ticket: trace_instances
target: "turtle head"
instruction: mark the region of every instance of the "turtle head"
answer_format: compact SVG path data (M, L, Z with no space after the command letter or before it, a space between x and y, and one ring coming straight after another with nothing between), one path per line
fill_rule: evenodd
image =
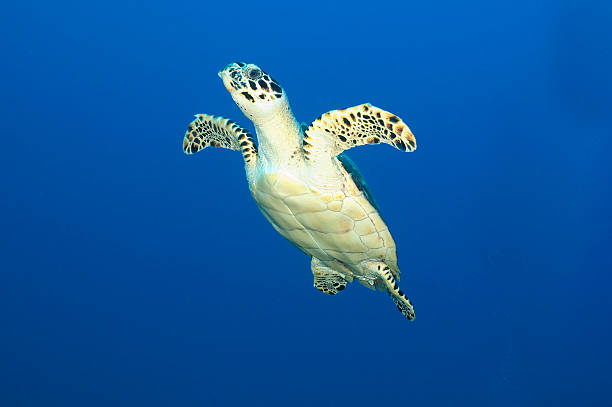
M275 115L280 111L288 107L288 101L285 93L281 86L275 80L256 65L242 62L236 62L228 65L218 73L226 88L230 93L236 103L247 117L253 121L265 120L270 117Z

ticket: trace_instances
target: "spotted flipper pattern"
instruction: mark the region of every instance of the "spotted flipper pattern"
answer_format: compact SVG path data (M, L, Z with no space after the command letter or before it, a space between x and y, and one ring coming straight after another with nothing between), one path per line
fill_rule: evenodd
M247 167L253 168L257 160L257 149L253 138L249 132L231 120L218 116L203 114L197 114L195 120L190 123L183 141L183 151L187 154L192 154L210 146L227 148L228 149L241 151Z
M316 159L320 154L336 156L346 150L359 145L385 143L393 146L403 151L414 151L416 147L415 137L407 126L400 118L393 114L367 103L342 110L334 110L327 112L311 123L305 133L303 140L303 146L306 159L311 160Z
M348 282L342 275L342 274L326 266L316 258L313 258L311 265L311 269L314 276L314 287L323 292L330 295L334 295L345 289Z
M411 303L399 287L394 277L390 268L384 263L378 262L376 263L372 263L370 267L379 277L379 281L385 286L386 290L400 312L410 321L414 320L415 314L413 307Z

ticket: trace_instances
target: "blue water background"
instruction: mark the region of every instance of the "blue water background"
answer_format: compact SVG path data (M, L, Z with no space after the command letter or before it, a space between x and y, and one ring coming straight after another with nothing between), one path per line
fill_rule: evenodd
M22 1L3 4L0 19L0 156L0 406L337 406L341 405L470 406L612 406L612 299L612 198L612 5L603 1L342 2L72 1ZM240 153L213 148L188 157L180 151L184 130L195 113L223 114L252 130L215 73L235 59L258 63L285 87L298 120L309 122L326 111L369 102L401 116L417 136L418 150L408 155L384 145L350 150L372 188L398 245L403 289L415 303L416 322L406 322L386 296L353 284L338 296L325 296L313 288L308 259L269 226L248 194Z

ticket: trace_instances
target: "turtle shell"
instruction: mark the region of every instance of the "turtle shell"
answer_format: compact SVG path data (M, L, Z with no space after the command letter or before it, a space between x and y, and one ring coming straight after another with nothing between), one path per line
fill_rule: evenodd
M340 190L322 192L306 184L291 173L284 171L269 173L262 173L257 176L251 190L254 198L262 212L278 232L305 253L324 262L336 262L346 266L354 276L362 273L363 268L359 266L362 262L371 260L382 261L388 264L395 275L399 275L395 243L386 224L380 216L377 204L354 163L348 157L340 155L335 159L344 178L344 183Z

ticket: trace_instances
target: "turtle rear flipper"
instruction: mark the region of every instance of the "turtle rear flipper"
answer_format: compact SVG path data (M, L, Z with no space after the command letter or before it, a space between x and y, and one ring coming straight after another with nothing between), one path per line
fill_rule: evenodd
M330 295L334 295L345 289L348 282L343 276L342 274L325 265L313 256L311 265L311 269L314 276L314 287L323 292Z
M378 275L378 282L382 283L386 289L387 292L401 313L410 321L414 320L415 316L414 308L411 303L399 287L389 267L384 262L373 262L368 264L368 269Z

